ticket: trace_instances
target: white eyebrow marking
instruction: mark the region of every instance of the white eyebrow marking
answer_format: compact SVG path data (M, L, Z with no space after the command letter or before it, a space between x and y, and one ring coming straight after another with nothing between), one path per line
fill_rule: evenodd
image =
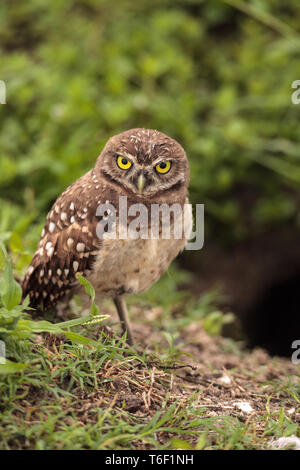
M170 158L164 158L160 156L161 157L159 157L150 165L155 166L158 164L158 163L166 161L170 161L172 164L173 160Z
M123 152L119 155L122 156L123 156L129 160L130 160L131 164L134 165L135 163L135 161L134 161L136 157L133 155L127 152Z

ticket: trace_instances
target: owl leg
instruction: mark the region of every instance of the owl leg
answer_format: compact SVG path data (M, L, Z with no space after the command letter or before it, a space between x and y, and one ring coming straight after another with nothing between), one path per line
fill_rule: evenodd
M133 340L130 325L129 326L128 313L127 308L125 300L122 296L114 297L114 301L119 317L122 327L123 333L127 332L127 341L129 345L133 345Z

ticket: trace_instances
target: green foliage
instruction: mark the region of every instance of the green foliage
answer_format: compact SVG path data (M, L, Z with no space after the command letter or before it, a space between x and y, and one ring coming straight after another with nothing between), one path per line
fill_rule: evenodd
M95 303L95 291L91 283L86 279L79 273L77 273L77 277L81 285L83 285L87 294L88 294L91 299L90 314L93 316L99 316L99 309L97 305ZM95 317L94 320L92 321L95 321Z
M1 301L5 308L10 311L16 306L18 306L21 300L22 294L22 290L19 284L14 280L13 275L12 266L12 262L8 261L5 265L2 276L0 284L1 297Z
M229 323L232 323L234 319L234 315L231 313L224 314L223 312L219 311L214 311L210 313L209 313L205 319L204 317L203 325L204 329L211 335L220 335L222 331L223 326Z
M69 328L81 325L86 325L100 323L107 319L109 315L100 315L98 307L94 303L94 292L93 288L87 280L81 276L81 282L85 284L86 288L92 299L91 314L85 317L54 324L48 321L32 321L27 311L31 310L28 306L28 299L25 299L21 304L22 292L21 286L14 279L12 267L12 261L8 259L5 249L0 245L0 340L4 341L7 347L6 352L9 357L12 352L16 342L33 338L35 334L43 333L62 334L75 343L95 346L95 341L73 332L69 331ZM0 364L0 374L19 372L26 365L6 360L6 364Z
M7 83L7 105L0 106L1 138L0 161L0 196L3 206L26 207L27 217L40 223L51 204L64 188L92 166L108 137L127 128L141 126L159 129L178 139L186 149L191 165L191 195L193 202L205 203L207 216L207 235L218 233L220 237L236 239L264 229L268 224L296 223L297 200L296 193L300 178L299 163L300 145L298 127L299 107L291 103L291 83L300 76L298 21L300 5L297 0L290 1L288 7L282 6L281 0L267 1L203 0L195 3L169 0L149 2L72 0L44 5L38 0L16 2L2 2L0 8L0 79ZM27 238L16 241L25 245L25 251L32 251L33 241Z
M171 381L157 378L164 398L149 418L113 406L113 400L97 406L94 395L90 398L90 416L84 427L74 405L85 395L100 391L104 400L119 388L119 377L125 375L138 390L149 381L147 374L148 361L169 368L185 354L176 332L199 320L209 334L219 334L224 323L232 320L232 314L222 315L215 307L216 293L210 293L195 302L180 286L189 280L189 274L173 268L150 290L134 300L135 308L146 309L155 305L162 310L157 317L148 321L153 329L166 331L150 355L146 349L139 353L125 345L125 338L108 337L102 332L100 342L94 334L95 326L108 317L99 313L93 287L82 276L77 277L91 299L90 315L60 323L31 320L26 299L22 304L20 286L12 271L21 278L39 239L46 213L59 194L72 182L92 166L109 136L133 127L156 128L177 139L186 149L191 168L190 192L193 203L205 203L207 237L236 240L279 224L299 225L298 200L300 141L298 126L300 107L291 104L292 82L300 78L299 33L300 3L295 0L284 6L282 0L158 0L133 2L129 0L67 0L44 3L38 0L4 1L0 2L0 80L6 81L7 105L0 105L0 338L6 344L7 360L0 367L1 418L0 422L1 448L72 449L134 449L137 442L150 448L213 449L260 448L270 437L295 434L297 429L285 410L278 414L259 409L265 424L257 434L251 420L225 416L204 418L205 407L198 404L205 387L188 401L170 403ZM45 333L65 336L68 340L54 352L45 348ZM299 404L299 387L289 383L285 391ZM283 400L277 384L272 384L271 389L277 400ZM227 346L235 355L242 354L233 341ZM160 444L158 435L168 433L171 441ZM30 413L36 413L36 420L30 420Z
M24 313L24 310L29 307L26 298L22 305L20 303L22 296L22 291L20 285L15 280L13 276L12 266L12 262L6 258L5 250L0 246L1 257L3 266L0 279L0 339L5 339L9 336L15 336L19 338L25 338L30 336L30 330L29 332L24 324L25 328L20 327L19 321L28 316Z

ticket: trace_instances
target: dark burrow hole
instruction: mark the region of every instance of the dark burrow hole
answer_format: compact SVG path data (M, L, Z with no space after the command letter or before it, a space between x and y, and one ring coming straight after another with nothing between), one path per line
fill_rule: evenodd
M232 338L246 340L248 346L252 348L257 346L265 348L271 355L291 357L294 351L291 344L296 340L300 340L300 254L299 231L292 230L287 227L278 229L226 247L221 247L219 242L209 240L199 253L186 252L181 259L182 267L192 271L195 275L190 287L194 295L199 296L212 289L216 289L224 296L220 306L223 312L233 311L238 321L233 324L225 326L223 334Z

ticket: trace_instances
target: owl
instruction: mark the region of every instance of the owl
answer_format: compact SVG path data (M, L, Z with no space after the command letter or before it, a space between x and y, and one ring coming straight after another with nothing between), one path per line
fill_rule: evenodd
M99 156L94 167L83 176L70 185L58 198L48 214L38 247L28 268L22 284L23 297L29 296L30 306L40 311L46 311L54 307L65 298L77 293L81 293L83 289L78 280L77 273L81 274L91 282L99 296L113 298L123 331L127 333L127 340L130 345L134 343L128 319L128 314L125 301L126 296L144 291L157 281L186 244L192 229L192 214L190 209L182 216L185 207L189 208L188 201L189 167L185 151L178 142L159 131L138 128L126 131L109 139ZM163 227L162 214L154 219L151 209L172 206L183 210L182 214L170 211L169 226L169 236L162 237ZM142 207L144 216L139 227L131 209ZM183 228L181 236L175 236L175 228L180 223ZM137 230L127 231L131 223Z

